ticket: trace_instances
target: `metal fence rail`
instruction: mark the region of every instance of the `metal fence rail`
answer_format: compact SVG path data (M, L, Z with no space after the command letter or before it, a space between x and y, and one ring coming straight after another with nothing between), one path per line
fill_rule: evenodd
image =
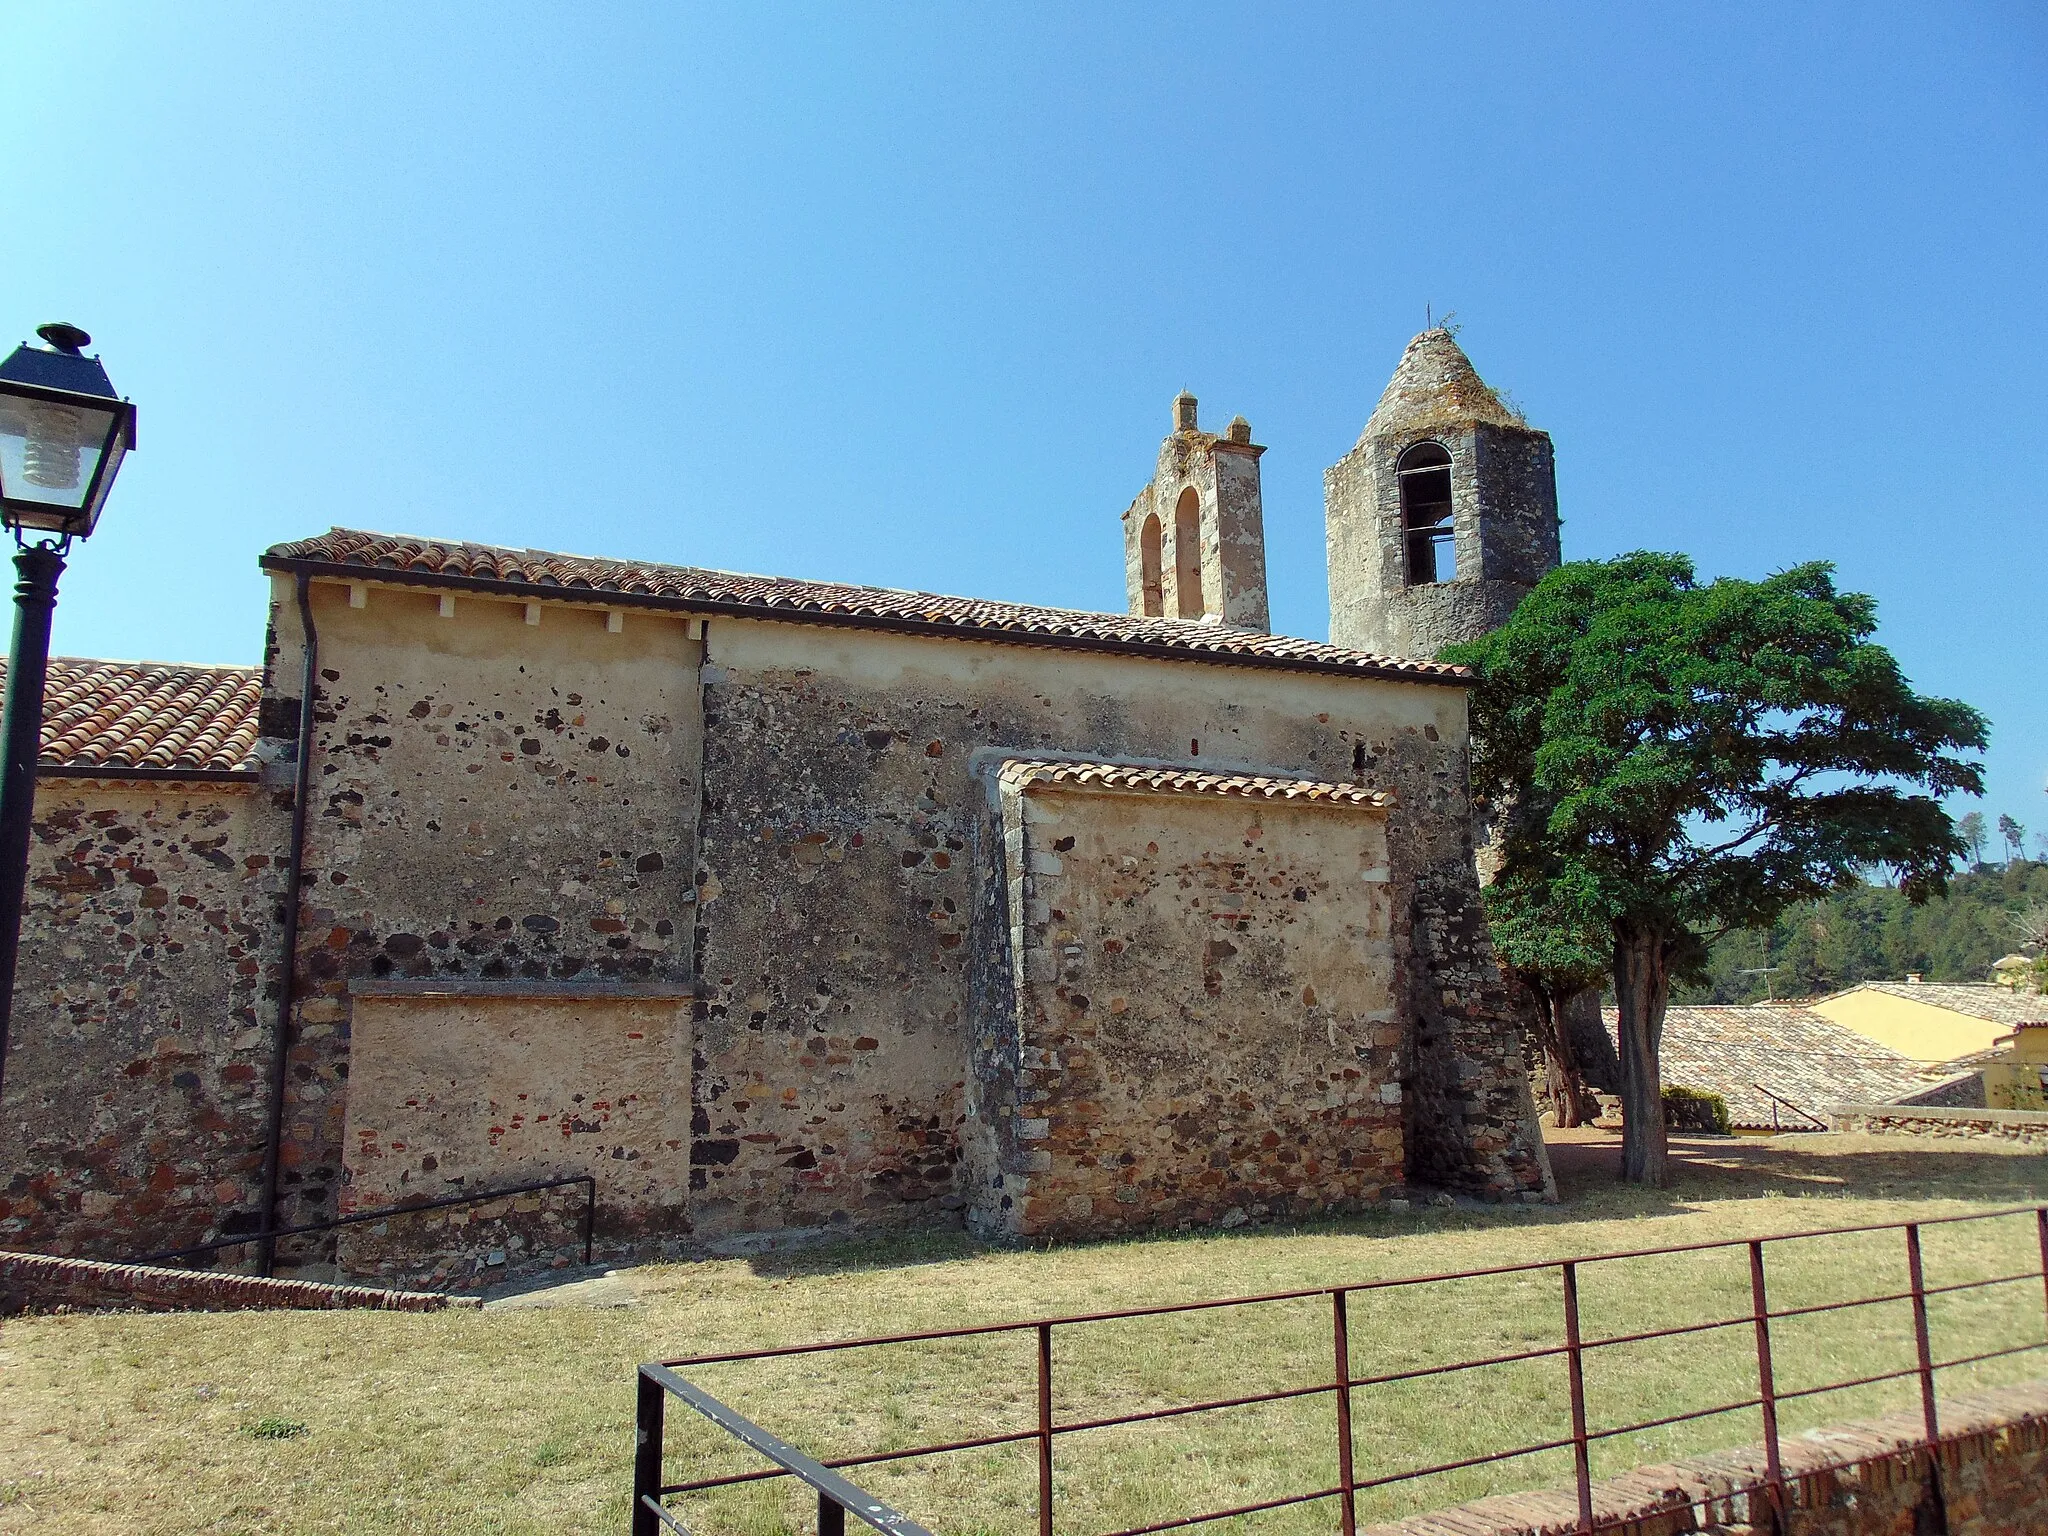
M1571 1449L1581 1534L1626 1525L1624 1517L1595 1517L1590 1450L1598 1442L1659 1427L1735 1412L1760 1410L1766 1463L1763 1481L1715 1494L1713 1504L1762 1495L1782 1529L1785 1499L1777 1409L1788 1400L1917 1377L1925 1447L1941 1443L1935 1392L1936 1372L2048 1348L2048 1338L1950 1359L1933 1358L1926 1305L1930 1297L2029 1282L2039 1283L2048 1309L2048 1206L2019 1206L1991 1212L1630 1250L1343 1285L689 1357L644 1364L639 1369L632 1536L686 1529L666 1503L675 1496L793 1476L817 1491L820 1536L843 1536L846 1512L888 1536L928 1536L923 1527L839 1475L839 1470L1009 1444L1036 1443L1038 1536L1054 1536L1054 1447L1062 1435L1327 1394L1332 1398L1337 1474L1335 1485L1099 1534L1142 1536L1305 1503L1335 1500L1341 1536L1355 1536L1359 1492L1550 1451ZM753 1423L680 1374L681 1369L985 1336L1035 1333L1036 1426L906 1449L816 1460ZM1053 1411L1053 1329L1312 1299L1328 1298L1332 1373L1328 1381L1116 1415L1057 1420ZM1569 1390L1571 1434L1449 1461L1359 1477L1352 1424L1353 1394L1358 1389L1540 1359L1562 1359ZM1563 1343L1399 1371L1354 1375L1347 1299L1359 1294L1546 1270L1559 1274ZM1738 1400L1618 1426L1590 1428L1584 1367L1588 1354L1631 1344L1730 1329L1749 1329L1755 1350L1756 1392ZM1579 1276L1589 1266L1615 1261L1746 1248L1751 1305L1736 1315L1648 1330L1587 1338L1580 1329ZM1771 1326L1778 1321L1910 1301L1917 1362L1906 1368L1781 1392L1774 1381ZM1772 1308L1768 1297L1765 1257L1770 1245L1885 1231L1903 1234L1908 1289L1816 1305ZM1923 1227L2033 1216L2041 1265L2015 1273L1930 1287L1925 1280L1921 1241ZM664 1482L664 1407L671 1394L774 1465L765 1469L675 1483Z
M581 1229L582 1263L587 1267L592 1263L596 1182L594 1176L584 1173L380 1208L323 1221L232 1236L182 1248L157 1252L127 1261L136 1264L153 1264L208 1255L228 1248L268 1242L278 1238L318 1232L458 1206L486 1203L498 1199L573 1185L585 1186L585 1199Z

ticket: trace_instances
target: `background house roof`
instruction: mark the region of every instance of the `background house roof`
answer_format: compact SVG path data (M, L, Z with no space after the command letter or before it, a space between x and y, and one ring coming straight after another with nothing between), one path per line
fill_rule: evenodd
M1762 1004L1745 1006L1673 1005L1667 1009L1661 1048L1663 1082L1716 1093L1726 1100L1733 1125L1748 1129L1821 1129L1832 1106L1847 1102L1886 1102L1929 1085L1920 1064L1820 1015L1797 1006ZM1781 1105L1774 1120L1771 1093L1823 1123L1812 1126ZM1602 1013L1611 1035L1616 1033L1619 1010L1607 1007Z
M1993 1023L2014 1026L2048 1023L2048 996L1989 983L1868 982L1818 999L1820 1004L1862 992L1879 993Z
M254 755L263 676L260 668L52 658L48 673L39 772L51 776L173 778L256 777L258 765Z
M470 589L531 598L616 600L623 605L953 635L958 637L1463 685L1470 679L1466 670L1429 660L1380 656L1303 639L1211 624L1050 608L846 584L762 576L336 529L314 538L273 546L260 560L266 570L320 574L343 580L368 578L454 590Z

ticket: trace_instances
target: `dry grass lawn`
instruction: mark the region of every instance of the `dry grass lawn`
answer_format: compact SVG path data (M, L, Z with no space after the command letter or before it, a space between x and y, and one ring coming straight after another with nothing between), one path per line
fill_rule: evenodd
M1612 1147L1598 1135L1554 1148L1568 1201L1559 1209L1439 1212L1043 1251L993 1251L940 1232L767 1258L646 1267L626 1274L640 1305L614 1310L563 1307L418 1316L347 1313L71 1316L14 1320L0 1332L0 1532L623 1532L626 1527L635 1364L656 1357L1432 1272L1535 1258L1946 1214L2048 1199L2048 1157L1981 1146L1833 1136L1686 1143L1675 1188L1650 1196L1612 1182ZM704 1370L703 1384L814 1454L847 1454L1027 1426L1034 1412L1027 1336ZM1058 1529L1081 1536L1334 1482L1331 1399L1315 1398L1068 1437L1059 1441ZM1059 1331L1057 1411L1092 1416L1328 1379L1329 1306L1315 1301ZM1360 1478L1557 1435L1567 1426L1564 1366L1550 1358L1357 1393ZM1362 1374L1557 1343L1561 1326L1554 1276L1520 1276L1358 1297L1352 1307L1353 1367ZM1596 1353L1587 1368L1596 1429L1748 1396L1755 1390L1748 1330L1733 1329ZM1028 1447L867 1470L859 1479L944 1535L1032 1531L1035 1480ZM1748 1306L1746 1259L1736 1253L1594 1266L1581 1280L1589 1335L1737 1314ZM1777 1325L1780 1389L1911 1364L1910 1313L1898 1304ZM1903 1245L1891 1236L1817 1240L1771 1251L1772 1299L1779 1308L1904 1288ZM1936 1355L1956 1355L2045 1337L2039 1282L1936 1299ZM2017 1271L2040 1262L2030 1221L1930 1228L1930 1283ZM1556 1453L1365 1496L1360 1514L1378 1519L1503 1489L1568 1481L1568 1463ZM808 1529L812 1513L786 1484L764 1484L694 1502L684 1516L701 1536L766 1536ZM1647 1431L1605 1443L1596 1471L1756 1438L1753 1412ZM675 1404L669 1439L672 1478L755 1465ZM1906 1382L1787 1405L1788 1431L1915 1401ZM1956 1371L1952 1388L2048 1373L2045 1354ZM1327 1502L1243 1521L1261 1532L1335 1529Z

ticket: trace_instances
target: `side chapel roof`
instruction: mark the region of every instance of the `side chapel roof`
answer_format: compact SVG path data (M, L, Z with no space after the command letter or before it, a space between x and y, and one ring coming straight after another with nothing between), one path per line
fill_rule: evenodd
M1487 385L1448 329L1440 327L1424 331L1411 340L1361 435L1361 442L1371 438L1411 437L1478 423L1529 430L1528 423Z
M1033 606L857 585L742 574L646 562L617 560L337 529L317 537L271 547L259 562L267 570L541 599L599 601L618 605L940 635L958 638L1460 685L1471 681L1466 669L1428 660L1377 655L1309 640L1214 624Z
M1036 784L1152 793L1215 795L1259 800L1386 809L1396 805L1394 791L1304 778L1222 773L1077 760L1017 757L1004 759L998 774L1005 785L1024 790Z
M46 776L165 779L255 778L262 671L256 667L186 665L52 657L48 670L38 772Z

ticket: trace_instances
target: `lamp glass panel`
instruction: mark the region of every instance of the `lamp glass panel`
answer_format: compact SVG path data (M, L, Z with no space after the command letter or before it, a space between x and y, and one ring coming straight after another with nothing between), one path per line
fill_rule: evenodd
M56 512L83 509L117 413L85 405L0 395L0 490L10 502L45 504Z

